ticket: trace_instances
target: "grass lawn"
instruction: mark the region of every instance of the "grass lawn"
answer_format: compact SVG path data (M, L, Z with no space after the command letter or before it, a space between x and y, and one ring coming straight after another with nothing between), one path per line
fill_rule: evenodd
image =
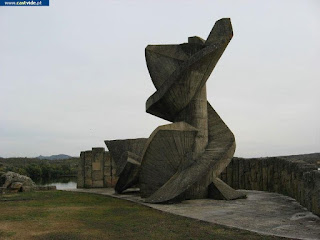
M123 200L113 198L99 195L80 193L57 191L51 191L47 192L41 192L10 194L0 196L0 239L34 239L38 240L63 239L124 239L154 240L161 239L165 240L216 239L244 240L253 239L282 239L280 238L262 236L251 232L234 229L190 219L165 213L140 205Z

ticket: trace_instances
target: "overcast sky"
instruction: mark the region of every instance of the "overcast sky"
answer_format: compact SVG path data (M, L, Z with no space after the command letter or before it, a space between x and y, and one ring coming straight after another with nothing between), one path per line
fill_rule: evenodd
M254 1L198 1L172 1L112 1L50 0L50 7L0 7L0 157L49 155L63 153L78 157L80 151L98 147L105 147L103 140L148 137L157 126L169 123L145 112L145 102L155 91L146 66L144 50L148 44L177 44L185 42L189 36L207 37L216 20L230 16L233 26L234 36L207 82L208 100L235 135L237 144L236 157L256 157L320 152L320 65L320 0Z

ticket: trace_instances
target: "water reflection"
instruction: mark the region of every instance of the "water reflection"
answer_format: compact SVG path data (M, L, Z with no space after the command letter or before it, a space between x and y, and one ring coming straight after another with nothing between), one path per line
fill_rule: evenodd
M40 179L37 181L36 182L37 185L48 186L56 186L57 190L75 189L77 188L77 178L75 177L60 177L62 178L48 179Z
M71 182L73 181L66 183L59 182L51 183L44 186L56 186L57 190L63 190L72 189L76 189L77 187L77 183L75 182Z

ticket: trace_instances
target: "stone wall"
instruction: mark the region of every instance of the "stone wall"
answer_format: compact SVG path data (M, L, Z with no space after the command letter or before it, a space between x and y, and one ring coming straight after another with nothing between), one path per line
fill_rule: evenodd
M301 160L292 160L282 158L272 157L270 158L244 159L240 158L234 158L227 168L222 173L220 177L225 182L232 187L236 189L241 189L267 191L280 193L296 199L301 205L306 207L315 214L320 215L320 171L318 171L316 165L307 163Z
M106 152L104 148L92 148L92 151L84 151L80 153L80 161L78 166L78 170L77 187L80 188L93 188L112 187L116 186L117 178L115 175L115 165L113 161L110 156L109 152Z

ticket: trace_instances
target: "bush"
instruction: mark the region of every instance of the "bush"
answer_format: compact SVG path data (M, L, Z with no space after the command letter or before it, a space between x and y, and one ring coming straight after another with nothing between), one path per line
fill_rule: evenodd
M42 176L42 168L38 165L35 164L31 164L27 166L25 170L26 170L28 176L33 179L40 179Z

